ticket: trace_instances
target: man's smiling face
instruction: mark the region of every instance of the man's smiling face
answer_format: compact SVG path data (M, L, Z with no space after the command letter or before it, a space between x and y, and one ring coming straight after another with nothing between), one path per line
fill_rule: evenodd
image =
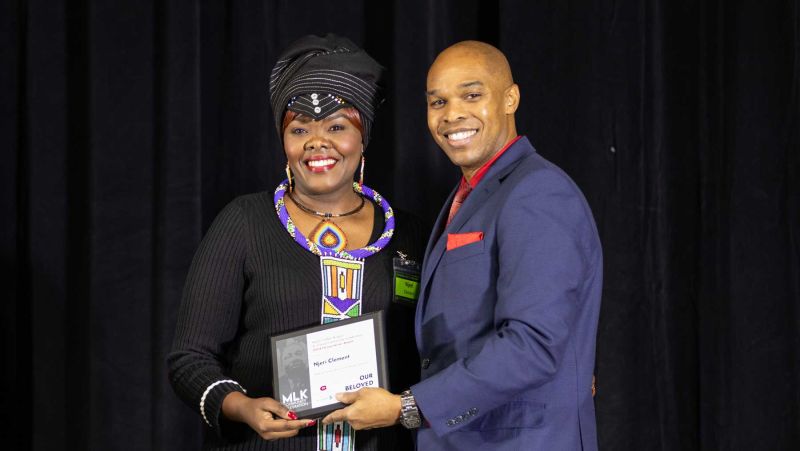
M454 49L441 53L430 69L427 80L427 116L429 129L435 140L454 164L458 165L468 179L516 134L513 118L518 103L519 93L509 74L494 69L486 57L466 49Z

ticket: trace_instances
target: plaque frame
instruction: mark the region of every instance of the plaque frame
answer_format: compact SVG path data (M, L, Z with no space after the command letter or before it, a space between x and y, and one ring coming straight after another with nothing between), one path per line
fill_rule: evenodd
M279 371L278 350L279 346L289 340L305 337L311 333L338 328L346 327L357 323L372 320L372 325L375 346L374 350L377 369L377 383L371 387L389 388L389 379L387 359L385 314L382 310L361 315L356 317L323 324L306 327L270 337L272 369L272 388L273 398L281 403L281 383ZM331 404L317 407L299 408L290 408L301 418L320 418L333 411L348 406L345 404L337 401ZM306 369L310 366L307 348L306 350Z

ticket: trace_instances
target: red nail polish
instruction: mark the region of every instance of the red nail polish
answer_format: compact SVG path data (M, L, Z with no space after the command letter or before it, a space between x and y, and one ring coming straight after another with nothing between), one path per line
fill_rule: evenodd
M307 427L315 426L317 422L317 420L312 420L307 423Z
M297 420L297 418L298 418L296 413L292 411L289 411L287 414L288 417L292 420Z

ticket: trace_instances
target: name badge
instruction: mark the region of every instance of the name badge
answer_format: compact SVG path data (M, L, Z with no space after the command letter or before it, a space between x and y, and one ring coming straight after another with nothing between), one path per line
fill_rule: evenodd
M418 300L420 287L421 267L416 261L407 258L405 254L398 252L399 257L393 258L393 274L394 302L414 306Z

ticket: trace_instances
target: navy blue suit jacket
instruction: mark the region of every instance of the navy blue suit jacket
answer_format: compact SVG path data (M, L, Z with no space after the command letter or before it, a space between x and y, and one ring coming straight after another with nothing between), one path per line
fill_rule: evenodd
M449 226L444 227L454 192L440 213L426 251L415 323L417 344L422 361L422 381L411 388L426 423L417 433L418 450L596 450L597 446L594 406L591 391L602 280L602 253L597 231L589 208L579 189L565 173L538 154L524 136L505 151L467 198ZM482 231L483 239L446 251L447 234Z

